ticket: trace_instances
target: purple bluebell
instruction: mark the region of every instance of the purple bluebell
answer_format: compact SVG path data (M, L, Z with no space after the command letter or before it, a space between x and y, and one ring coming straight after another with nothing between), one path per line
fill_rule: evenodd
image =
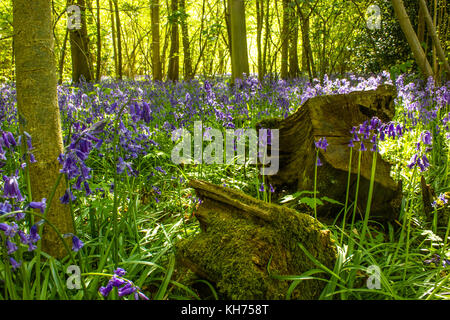
M38 209L42 212L40 213L44 213L46 206L46 198L44 198L39 202L30 202L29 206L34 209Z
M17 174L10 177L4 176L3 177L4 182L5 180L4 187L4 193L3 197L7 198L11 198L15 199L20 202L24 200L19 189L19 185L17 180L18 178L18 172L15 173Z
M84 244L77 236L73 235L72 240L72 250L76 252L78 252L84 245Z

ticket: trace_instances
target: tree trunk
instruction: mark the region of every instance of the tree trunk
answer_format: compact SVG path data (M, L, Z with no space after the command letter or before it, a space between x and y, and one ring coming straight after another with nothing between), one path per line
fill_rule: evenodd
M159 0L152 0L151 14L152 32L152 65L153 81L162 81L162 75L160 49L160 32L159 28L160 10Z
M407 40L412 51L416 61L421 71L426 78L433 77L433 72L424 52L409 19L402 0L391 0L396 15L402 30Z
M263 0L257 0L255 1L256 5L257 25L256 31L257 35L256 45L257 43L257 55L258 75L258 79L261 81L264 75L263 73L263 69L262 44L262 33L263 25L264 9L264 5Z
M271 300L285 299L290 283L286 281L281 281L270 275L284 275L301 274L316 267L303 251L302 246L327 268L333 269L336 259L336 248L328 230L310 216L285 207L260 201L232 188L214 185L202 181L192 180L189 185L194 188L198 196L202 201L195 214L200 223L201 232L195 236L176 243L177 265L189 268L196 276L210 281L216 288L222 299L231 300ZM291 295L291 299L317 299L325 286L325 282L317 280L301 281ZM189 274L183 269L178 273L182 276ZM187 280L195 280L194 276ZM185 283L186 279L180 280Z
M289 78L295 78L299 76L300 72L299 68L298 53L298 16L296 13L295 6L290 9L290 14L289 42Z
M173 81L177 81L179 78L179 43L178 22L178 18L176 17L176 13L178 9L178 0L171 0L171 9L170 13L169 20L171 27L171 45L170 52L168 69L167 76L169 80Z
M113 5L112 0L109 0L110 16L111 23L112 37L113 48L114 60L114 64L116 77L119 74L118 65L117 48L116 37L115 20L114 15L115 17L115 13Z
M395 111L393 101L396 96L395 87L384 85L375 90L359 92L342 95L319 96L308 100L293 114L284 120L275 119L263 121L257 127L279 129L279 143L278 158L272 159L271 164L278 161L279 169L275 175L267 176L267 183L272 184L276 191L274 197L281 195L283 190L290 194L300 191L315 191L315 180L316 152L315 143L324 136L328 141L329 145L326 151L320 149L319 157L323 165L317 168L317 189L319 197L325 196L342 203L346 203L346 192L349 164L350 149L347 145L352 138L351 129L376 116L384 122L390 121L394 115ZM397 218L398 211L402 196L401 188L390 176L390 165L382 159L377 160L374 190L371 209L370 217L391 220ZM362 152L361 163L361 177L357 205L360 212L364 212L368 197L368 191L371 177L372 159L371 142L364 140L367 150ZM350 188L350 198L352 202L355 194L358 165L358 150L352 158ZM342 207L329 204L319 207L317 214L321 216L334 218ZM355 147L359 149L359 143L355 142Z
M442 63L443 64L446 71L447 76L447 80L449 80L450 82L450 66L446 58L445 52L444 51L441 45L439 37L437 35L436 29L424 0L419 0L420 2L421 10L423 10L425 17L426 25L427 23L428 30L432 38L435 50L436 53Z
M228 41L228 48L230 53L230 57L232 57L232 40L231 21L231 0L224 0L224 14L227 31ZM205 0L203 1L203 5L204 7Z
M91 62L90 63L91 57L89 47L89 40L87 32L86 17L86 9L85 0L69 0L69 4L76 4L80 8L81 12L81 29L79 30L74 29L70 31L70 36L72 59L72 78L73 82L79 82L83 78L88 82L93 81L93 76L91 68L90 70Z
M266 0L266 5L265 18L264 16L265 22L265 34L264 38L263 59L263 66L262 71L263 69L263 74L266 75L267 73L267 67L268 53L269 47L268 49L269 43L269 39L271 35L270 32L270 14L269 16L270 10L270 4L269 0Z
M281 42L282 40L281 49L281 75L280 75L282 79L287 79L288 77L288 71L289 39L289 0L283 0L282 5L283 3L283 14L282 31Z
M240 78L242 79L244 74L249 75L249 68L247 46L247 42L245 14L245 7L244 0L231 0L230 3L231 32L232 40L232 49L231 53L232 63L232 78L233 84L235 79Z
M183 14L181 21L182 38L183 46L183 53L184 75L184 81L190 81L194 76L192 72L192 62L190 48L190 43L188 31L188 27L187 20L188 16L186 10L185 0L180 0L180 10Z
M59 72L58 83L61 84L63 79L64 66L66 51L67 47L67 43L69 36L69 31L70 30L66 29L65 38L64 36L63 46L61 52L59 64Z
M417 33L418 39L421 44L425 41L425 26L425 13L422 7L423 6L419 6L418 22L418 26Z
M310 29L310 21L309 17L305 17L301 14L302 41L302 71L306 71L308 74L311 81L316 75L312 54L310 39L309 35Z
M102 47L101 34L100 5L100 0L96 0L97 10L97 55L96 76L96 82L100 81L101 75L101 66L102 50L101 45Z
M117 44L117 60L118 66L117 70L118 72L116 76L117 76L119 80L122 80L123 76L123 72L122 67L123 69L122 54L122 49L121 32L120 11L119 12L118 0L113 0L114 5L115 17L116 26Z
M13 4L14 8L13 20L16 69L16 77L17 99L20 128L21 132L27 131L32 136L33 152L37 162L30 165L30 178L32 195L33 199L26 199L39 201L43 198L47 198L47 206L51 206L46 216L58 229L63 234L73 232L73 224L68 206L63 204L58 200L65 194L65 183L62 179L50 204L48 199L59 175L60 165L57 157L63 152L63 145L57 94L57 82L52 25L51 9L49 0L15 0ZM67 254L63 245L57 234L45 223L42 238L43 250L49 254L59 258Z

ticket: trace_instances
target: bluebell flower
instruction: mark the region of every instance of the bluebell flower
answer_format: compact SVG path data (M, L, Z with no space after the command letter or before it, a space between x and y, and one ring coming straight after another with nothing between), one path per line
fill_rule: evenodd
M431 145L432 143L432 136L430 132L428 131L426 131L422 133L422 142L426 145Z
M73 235L72 240L72 250L76 252L78 252L84 245L84 244L77 236Z
M15 199L20 202L24 201L24 198L23 198L19 189L18 180L17 182L18 176L18 172L15 173L17 174L10 177L4 176L3 177L4 182L5 180L4 187L4 193L3 197L7 198L11 198Z
M13 270L15 270L21 266L21 262L18 262L12 257L9 258L11 264L13 268Z
M272 193L276 192L275 191L272 185L270 183L269 185L271 194Z
M39 202L30 202L29 207L33 208L34 209L38 209L42 212L40 213L44 213L46 206L46 198L44 198Z
M324 136L323 138L320 138L319 141L315 142L315 144L316 148L324 150L326 153L326 151L328 144L327 140Z
M11 212L12 206L8 201L9 200L4 201L6 202L0 203L0 215L6 214Z
M119 267L120 268L117 268L114 272L114 274L121 277L125 276L127 272L124 269Z
M110 284L115 287L119 287L126 283L126 281L120 278L118 278L115 274L108 283L112 283Z
M7 239L6 241L7 253L9 255L15 252L18 248L16 244L12 242Z
M69 204L70 201L74 201L76 198L68 188L65 192L65 193L60 199L61 203L64 204Z
M132 294L133 293L137 290L135 286L128 282L126 285L119 289L118 296L121 297Z
M107 297L113 288L113 285L109 282L106 287L103 287L103 286L99 288L99 292L105 297Z

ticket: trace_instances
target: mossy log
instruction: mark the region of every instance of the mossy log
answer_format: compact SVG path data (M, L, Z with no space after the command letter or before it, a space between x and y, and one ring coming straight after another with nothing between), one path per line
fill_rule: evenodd
M330 237L330 231L325 229L319 222L308 215L300 213L292 209L264 202L253 198L240 191L192 179L190 186L194 188L198 196L202 201L194 215L200 223L201 233L178 242L176 246L177 263L179 267L187 267L199 277L214 283L218 292L226 299L285 299L291 281L276 279L275 275L299 275L306 271L317 267L307 256L302 249L300 244L316 259L332 270L336 259L336 248ZM304 280L299 283L290 298L296 299L317 299L326 282L317 280Z
M317 168L317 189L319 199L322 195L345 204L349 164L350 149L348 145L352 137L351 132L352 127L356 127L375 116L384 122L391 121L395 111L393 101L396 96L396 88L388 85L382 85L375 90L336 95L320 96L309 99L293 114L285 119L269 119L258 124L258 128L279 129L279 171L274 175L268 176L266 181L274 186L278 197L283 193L291 194L300 191L314 191L314 176L316 160L316 153L315 142L325 136L329 144L326 151L320 149L319 156L323 165ZM383 220L391 220L396 218L401 200L401 185L393 180L390 175L391 168L390 164L381 158L378 153L373 197L371 209L371 217ZM361 154L361 179L358 200L358 213L364 213L366 208L372 165L372 152L366 151ZM354 202L358 168L358 155L359 145L355 142L351 166L350 195L350 200ZM336 215L339 209L336 205L328 204L318 208L318 215L323 216L331 214ZM368 151L373 147L371 143L365 143Z

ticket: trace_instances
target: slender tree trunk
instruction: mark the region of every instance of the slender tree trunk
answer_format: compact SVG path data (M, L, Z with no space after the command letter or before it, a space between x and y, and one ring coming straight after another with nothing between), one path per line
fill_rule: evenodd
M232 57L232 39L231 20L231 1L233 0L224 0L224 13L227 30L228 40L228 48L230 53L230 57Z
M178 9L178 0L171 0L171 15L169 19L171 26L171 44L169 60L168 71L167 76L169 80L173 81L177 81L179 78L179 41L178 24L178 20L175 15Z
M113 48L114 58L114 64L116 77L119 74L118 65L117 49L116 38L115 19L114 17L115 15L115 13L113 5L112 0L109 0L110 16L111 23L112 37Z
M256 5L257 27L256 31L257 33L257 57L258 75L258 79L261 81L264 75L263 65L262 46L262 33L263 25L264 9L264 5L263 0L257 0L255 1Z
M69 31L67 28L66 31L64 39L60 57L59 66L59 72L58 83L61 84L63 79L64 66L66 51L67 47L67 43L69 36Z
M179 0L180 10L183 14L181 21L182 38L183 46L183 54L184 76L184 80L187 81L191 80L194 76L192 72L192 61L190 49L190 42L189 37L187 20L188 16L186 12L186 7L185 0Z
M435 26L435 23L433 22L425 2L424 0L418 0L420 1L420 5L423 11L424 11L425 19L428 29L429 32L432 38L434 46L434 50L442 63L446 71L447 76L447 80L450 80L450 66L446 58L445 52L444 51L441 45L439 37L438 38ZM437 65L435 71L437 75ZM437 11L437 7L435 6L436 11Z
M69 4L76 4L81 10L81 29L77 30L75 29L70 32L71 47L72 59L72 80L76 82L80 81L82 77L88 82L92 81L93 77L92 71L90 67L91 65L91 57L89 47L89 40L87 32L86 17L86 7L85 0L77 0L76 2L73 0L69 0Z
M163 78L165 78L166 74L166 68L167 62L166 55L170 41L170 39L171 35L169 31L170 29L169 23L166 24L164 35L165 34L164 42L162 50L161 62L162 66L161 71L162 69ZM166 3L168 6L168 1Z
M63 145L57 94L57 86L56 65L54 51L54 41L52 33L51 0L14 0L13 5L14 10L13 19L15 44L17 101L20 126L20 130L28 132L31 136L34 149L33 153L37 161L29 166L30 174L31 190L33 199L26 199L39 201L43 198L47 198L47 205L50 209L47 213L47 217L58 229L62 234L73 233L73 224L68 206L61 203L59 199L65 192L65 183L63 178L57 187L53 200L49 204L49 197L60 173L60 165L57 158L63 151ZM42 247L44 251L53 256L60 258L67 254L59 237L48 225L44 223L44 231L42 235Z
M425 13L422 7L423 6L419 6L418 23L417 35L418 37L419 42L422 43L425 41Z
M97 10L97 55L96 76L96 82L100 81L101 73L101 64L102 50L101 31L100 4L100 0L96 0Z
M290 17L289 43L289 77L294 78L298 77L300 72L299 68L298 53L298 16L296 13L295 7L291 7L289 17Z
M284 0L282 1L283 7L283 14L282 31L281 42L282 40L281 51L281 78L283 79L287 79L288 77L288 70L289 38L289 0Z
M245 7L244 0L231 0L230 3L231 33L232 39L232 79L233 83L236 78L243 78L243 74L249 75L249 68L247 46L245 12Z
M264 38L263 59L263 66L262 71L263 69L263 75L267 75L267 65L268 53L269 39L271 35L270 32L270 14L269 16L270 10L270 4L269 0L266 0L265 23L265 34Z
M402 0L391 0L396 15L402 30L405 36L414 55L416 61L421 71L426 78L433 76L433 72L429 63L422 48L415 32L412 26L409 18L407 14Z
M122 51L121 30L120 13L119 11L118 0L113 0L114 5L115 17L116 26L117 44L117 55L118 59L117 60L118 65L117 72L118 70L117 76L119 80L122 80L123 76L123 72L122 68L123 68L122 55Z
M303 71L307 71L311 81L313 77L316 77L316 73L314 65L310 40L309 34L310 32L310 21L309 17L305 17L299 10L301 17L302 39L302 65Z
M153 81L162 81L162 75L160 49L160 32L159 28L160 10L159 0L152 0L151 14L152 32L152 65Z

